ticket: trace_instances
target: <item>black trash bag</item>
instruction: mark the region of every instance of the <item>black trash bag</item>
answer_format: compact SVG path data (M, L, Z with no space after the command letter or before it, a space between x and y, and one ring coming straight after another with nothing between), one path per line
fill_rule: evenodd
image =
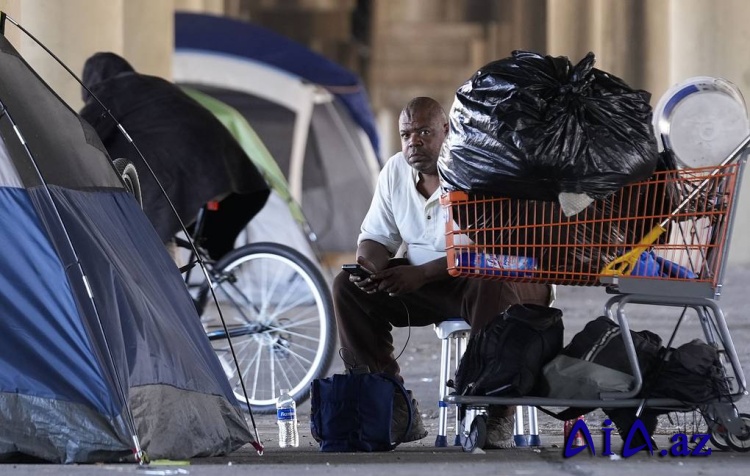
M445 188L522 199L556 201L560 193L585 194L594 199L604 198L628 183L648 178L653 173L658 157L657 143L651 125L650 92L632 89L620 79L593 67L595 54L590 53L574 67L566 57L552 57L524 51L514 51L511 57L489 63L458 89L450 114L450 133L444 145L439 162L440 174Z

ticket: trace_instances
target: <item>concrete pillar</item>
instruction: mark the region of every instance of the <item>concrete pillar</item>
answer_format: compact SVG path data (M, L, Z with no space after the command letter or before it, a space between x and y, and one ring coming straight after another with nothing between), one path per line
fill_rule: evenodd
M84 60L93 53L100 50L117 52L122 51L122 29L121 14L123 0L101 2L94 0L72 0L65 2L59 2L52 0L24 0L21 4L16 20L56 55L76 74L80 76ZM23 57L54 90L76 110L81 104L81 89L74 79L41 48L26 36L22 34L19 44L15 45Z
M750 63L746 58L747 46L750 42L750 2L743 0L715 0L711 1L691 0L671 0L669 11L671 30L669 45L670 55L669 71L670 75L670 84L681 82L688 78L702 75L722 77L736 84L742 92L746 102L750 101ZM734 244L730 252L730 261L735 262L750 263L750 248L744 245L742 238L750 232L750 175L746 173L742 186L734 232Z
M547 0L547 47L549 55L567 55L574 64L590 51L596 55L596 67L609 72L621 78L633 87L650 91L656 100L665 91L668 83L670 57L669 34L671 21L669 13L673 0Z
M583 58L585 54L596 49L596 0L547 0L547 53L554 56L568 56L574 63Z
M157 76L172 80L172 60L174 45L174 8L171 1L135 0L127 0L123 2L122 19L122 28L123 34L121 55L129 61L138 72Z
M21 4L21 0L0 0L0 10L12 18L17 20L20 16ZM20 41L20 31L13 25L8 22L5 29L5 36L16 48Z
M174 0L174 9L177 11L187 11L212 14L217 15L223 15L225 12L225 0Z
M508 57L513 50L526 50L544 54L547 54L547 0L507 0L495 9L492 22L488 27L488 60L494 60Z
M549 53L555 56L561 55L568 56L571 62L575 64L590 52L596 55L596 67L621 78L634 88L641 88L644 81L644 44L642 39L646 26L644 21L646 0L548 0L548 33L547 42Z
M638 87L642 77L644 68L643 61L644 55L642 39L644 26L643 20L644 12L644 2L640 0L621 1L603 0L596 0L594 4L595 8L596 50L592 50L597 56L597 67L623 79L631 86Z
M400 21L433 22L440 22L446 20L446 14L453 10L452 8L447 8L445 0L412 0L405 2L397 2L401 4L398 8L395 1L389 0L388 9L399 8L401 11Z
M641 42L643 55L640 60L642 64L641 81L638 86L652 93L652 104L654 105L670 85L670 75L669 71L670 57L669 42L671 27L669 12L672 0L646 0L644 6L642 36L637 41Z
M55 0L23 0L23 2L9 2L15 11L14 18L56 55L76 74L80 76L85 60L94 53L100 51L109 51L122 55L140 72L171 78L171 55L173 48L173 0L163 0L156 2L144 0L67 0L63 2ZM80 85L41 48L29 38L21 34L14 45L25 59L50 86L76 111L82 106ZM6 30L14 29L14 25L7 25Z
M672 0L668 13L672 27L669 47L671 55L670 68L670 75L673 82L692 76L701 75L719 75L736 83L742 89L750 93L750 62L744 60L745 51L750 40L750 3L745 0L715 0L708 2L701 0Z

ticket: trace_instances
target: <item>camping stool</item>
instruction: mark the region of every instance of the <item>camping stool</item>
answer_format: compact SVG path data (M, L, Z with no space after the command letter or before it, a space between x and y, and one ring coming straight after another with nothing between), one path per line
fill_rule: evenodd
M439 417L438 432L435 443L436 447L447 447L447 430L448 404L444 401L449 392L449 387L446 385L450 377L451 365L451 342L455 343L454 366L456 369L465 350L470 330L469 324L462 317L451 318L434 325L434 329L441 342L441 356L439 376L439 389L438 412ZM514 430L514 439L516 446L542 446L538 433L537 412L535 407L525 407L517 406ZM454 446L461 446L459 412L455 411L455 431ZM523 408L528 408L529 432L528 438L524 433Z

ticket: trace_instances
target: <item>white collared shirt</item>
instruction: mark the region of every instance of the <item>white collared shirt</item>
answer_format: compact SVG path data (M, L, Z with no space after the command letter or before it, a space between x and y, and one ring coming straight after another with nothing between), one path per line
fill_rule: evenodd
M396 253L402 243L406 245L407 257L411 263L417 265L445 256L445 213L439 202L441 191L440 187L427 200L420 194L416 186L420 178L419 173L410 166L400 151L388 160L379 175L376 189L368 212L362 224L358 244L365 240L373 240L385 246L392 254Z

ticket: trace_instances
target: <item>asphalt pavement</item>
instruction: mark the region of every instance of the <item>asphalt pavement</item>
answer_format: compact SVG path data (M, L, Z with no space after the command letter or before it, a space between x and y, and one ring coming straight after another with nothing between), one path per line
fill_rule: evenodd
M425 439L399 446L396 450L384 453L321 453L309 432L309 402L298 407L300 438L299 448L279 448L274 415L254 415L265 452L260 456L248 445L228 456L196 459L184 462L156 462L148 466L126 465L0 465L1 475L35 475L40 474L71 475L131 473L149 475L189 474L196 475L274 474L278 476L299 475L356 474L360 476L389 474L428 475L455 473L523 475L527 474L641 476L645 475L747 474L750 463L750 453L723 452L711 447L711 454L699 456L661 456L660 452L673 446L670 440L675 433L693 433L693 413L676 413L661 417L655 438L658 448L653 456L644 451L626 458L621 456L622 441L615 435L612 439L614 456L580 454L569 459L563 456L563 423L540 413L539 420L541 447L465 452L459 447L436 448L434 444L437 427L437 379L440 344L431 327L396 330L396 347L406 346L400 361L406 384L419 400L421 412L429 434ZM750 322L748 305L745 298L749 290L750 267L729 266L719 302L726 317L731 335L744 368L750 368ZM604 305L609 297L602 287L566 287L558 287L558 299L554 305L563 311L566 342L587 323L602 314ZM680 309L649 306L633 306L628 315L632 330L649 329L668 341L680 314ZM676 336L674 346L703 335L695 315L689 313ZM585 418L592 430L597 450L601 454L597 430L604 418L602 412L594 412ZM744 397L737 405L741 412L750 412L750 398ZM335 361L330 373L341 371L341 364Z

